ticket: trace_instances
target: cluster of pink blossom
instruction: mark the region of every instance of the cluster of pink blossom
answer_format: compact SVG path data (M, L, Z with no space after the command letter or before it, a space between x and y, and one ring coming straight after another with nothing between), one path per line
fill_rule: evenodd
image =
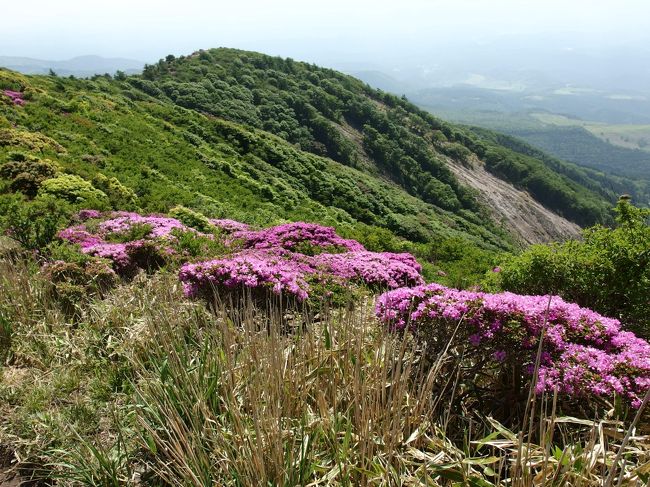
M210 293L220 285L230 289L237 287L254 289L268 287L277 292L295 296L301 301L309 296L310 288L309 283L332 281L367 285L377 288L389 289L422 283L421 268L413 256L409 254L379 253L366 251L361 244L353 240L343 239L331 228L309 223L297 222L255 231L251 230L236 231L232 235L233 241L240 241L245 250L230 257L197 264L187 264L181 269L180 276L188 296L195 296L202 293Z
M313 269L318 272L323 272L342 279L360 282L364 284L377 287L394 289L403 286L423 284L421 273L421 266L411 254L405 253L400 254L384 252L380 253L361 250L335 254L324 253L308 258L308 262Z
M248 250L226 258L191 264L186 264L180 269L179 278L183 284L185 294L189 297L195 297L203 295L211 295L212 291L220 286L224 286L229 289L258 289L267 288L276 294L290 295L302 301L308 297L308 285L304 277L309 267L285 256L264 251Z
M24 106L26 102L25 101L23 97L23 93L6 89L6 90L3 91L3 94L11 99L13 103L20 106Z
M169 236L173 230L190 231L190 229L178 220L173 218L153 215L143 216L136 213L129 213L121 212L113 218L104 221L100 223L99 228L100 232L105 235L112 234L125 234L131 230L134 226L146 226L150 228L148 237L153 238Z
M244 223L229 219L208 219L209 223L222 230L226 232L231 233L243 231L249 231L250 226Z
M411 254L379 253L366 251L360 243L339 237L332 228L303 222L287 224L256 231L249 229L246 225L230 220L211 220L212 224L228 231L227 243L238 242L230 256L204 262L188 263L183 266L179 275L188 297L212 293L216 287L257 289L268 288L275 292L303 300L309 297L310 284L331 282L361 284L376 288L391 289L423 283L421 267ZM130 212L100 212L93 210L81 210L76 219L84 223L67 228L59 233L60 238L80 246L83 253L110 259L116 271L126 275L141 265L143 256L161 260L169 253L167 242L174 238L173 230L190 231L202 235L176 219L158 215L145 216ZM158 250L152 248L152 241L160 244Z
M88 209L83 209L85 210L80 210L77 214L77 219L81 221L85 221L91 219L96 219L101 218L102 214L103 213L98 210Z
M193 297L204 292L208 294L221 285L231 289L237 287L253 288L270 287L277 293L285 293L293 295L300 300L308 298L310 289L309 282L322 282L333 279L345 283L349 282L382 288L389 288L422 283L421 268L413 256L408 254L377 253L365 251L348 252L339 254L321 254L310 256L292 252L282 249L249 249L226 258L193 264L185 264L180 270L180 278L184 285L186 295Z
M606 397L618 394L628 399L637 408L643 396L650 387L650 344L631 333L622 330L618 320L605 317L575 304L567 303L557 296L523 296L510 293L492 294L449 289L437 284L429 284L412 288L402 288L387 292L378 298L376 312L379 319L391 329L398 331L408 327L416 336L435 337L436 331L460 322L462 326L458 337L496 362L506 362L510 359L523 365L531 374L540 339L543 330L542 356L536 388L538 393L554 390L572 396L590 394Z
M244 248L261 249L283 249L291 251L325 251L330 252L339 251L343 252L350 251L361 251L366 249L357 241L343 238L336 234L334 228L306 222L294 222L259 230L247 230L235 232L233 237L244 242Z
M143 262L147 265L147 259L141 258L144 251L161 255L171 255L172 250L163 244L155 248L154 241L172 238L171 234L173 230L194 231L175 219L156 215L144 216L130 212L112 212L102 213L96 210L82 210L77 214L77 219L85 222L92 219L109 218L98 223L96 232L91 232L86 224L72 226L59 232L58 237L71 243L79 245L83 253L111 260L116 271L122 274L129 274ZM137 225L143 226L147 234L133 240L128 240L128 232ZM112 241L117 236L123 236L123 241L118 242Z

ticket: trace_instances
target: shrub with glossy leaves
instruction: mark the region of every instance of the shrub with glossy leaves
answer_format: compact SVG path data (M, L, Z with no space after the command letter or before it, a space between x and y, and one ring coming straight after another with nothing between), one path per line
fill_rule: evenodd
M5 195L0 198L0 231L22 245L27 250L37 250L46 246L55 239L57 233L68 221L72 212L71 206L65 202L51 197L39 197L29 202L19 195Z
M187 226L195 229L199 231L208 233L213 231L215 227L206 216L201 213L181 205L179 205L174 207L170 210L169 215L177 219Z
M47 179L54 177L59 172L59 166L51 160L38 158L30 155L26 155L18 152L9 155L9 160L0 166L0 177L10 181L9 188L15 192L20 192L32 198L35 197L42 183Z
M54 196L72 203L91 203L105 205L108 201L107 195L102 191L96 188L88 181L79 176L70 174L63 174L43 181L39 190L39 194Z
M106 194L112 207L114 208L127 209L136 209L138 201L137 195L132 189L125 186L115 177L108 177L102 173L98 173L93 177L92 182L93 186Z

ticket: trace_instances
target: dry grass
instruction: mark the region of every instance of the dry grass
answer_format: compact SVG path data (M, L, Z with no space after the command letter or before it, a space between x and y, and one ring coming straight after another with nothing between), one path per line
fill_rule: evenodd
M250 307L235 316L223 305L210 314L203 305L183 300L174 275L143 276L115 290L106 299L84 306L72 322L46 297L45 286L25 263L0 260L0 315L11 324L11 343L0 381L0 444L11 449L22 463L22 473L52 479L60 485L467 485L647 485L650 468L650 444L627 423L558 416L556 398L545 396L531 400L526 426L512 432L492 419L451 409L433 393L442 384L455 385L446 368L423 364L411 340L385 332L372 320L372 300L358 303L353 309L321 313L321 319L287 333L285 321L274 315L267 319Z

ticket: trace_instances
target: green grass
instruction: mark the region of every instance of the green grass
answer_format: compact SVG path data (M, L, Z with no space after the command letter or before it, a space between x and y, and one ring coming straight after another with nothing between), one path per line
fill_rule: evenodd
M650 125L614 124L608 124L604 123L570 118L559 114L543 113L531 113L530 115L544 124L569 127L576 126L583 127L595 136L608 143L629 149L639 149L650 153Z

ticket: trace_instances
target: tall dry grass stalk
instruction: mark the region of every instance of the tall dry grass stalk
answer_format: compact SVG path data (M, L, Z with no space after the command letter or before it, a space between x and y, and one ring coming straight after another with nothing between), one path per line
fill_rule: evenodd
M139 419L144 431L140 444L151 452L155 472L172 485L544 485L601 485L605 474L611 471L623 425L615 421L592 421L557 416L557 396L532 397L519 436L488 417L482 424L462 419L450 422L450 416L461 416L465 412L453 410L434 393L443 384L453 389L455 377L442 375L444 354L426 367L410 337L390 334L376 325L369 300L353 309L322 313L321 319L287 333L286 321L271 308L261 313L250 305L234 316L228 307L217 303L214 317L198 312L193 323L175 322L167 311L153 312L149 322L151 347L138 361ZM636 459L617 477L626 485L641 485L639 462L650 460L642 438L637 438L633 450L625 450ZM467 431L447 431L448 424L469 424ZM465 444L454 444L449 437L465 437ZM562 442L552 443L559 429Z
M268 301L264 310L256 309L250 302L235 314L229 304L216 302L211 313L204 305L183 299L175 276L163 273L122 285L103 300L84 305L73 322L60 312L28 265L0 260L0 314L11 323L10 350L0 382L0 443L31 467L40 465L44 478L56 479L57 485L236 485L240 486L353 485L554 485L645 485L650 477L649 439L637 433L644 413L633 424L611 419L559 417L557 395L542 395L531 401L526 421L514 432L479 412L453 409L453 397L437 395L442 385L455 392L458 376L449 369L445 351L433 363L424 360L410 336L390 334L374 321L370 298L344 310L323 309L316 319L306 312L287 317L283 306ZM92 414L84 423L77 413L91 407Z

